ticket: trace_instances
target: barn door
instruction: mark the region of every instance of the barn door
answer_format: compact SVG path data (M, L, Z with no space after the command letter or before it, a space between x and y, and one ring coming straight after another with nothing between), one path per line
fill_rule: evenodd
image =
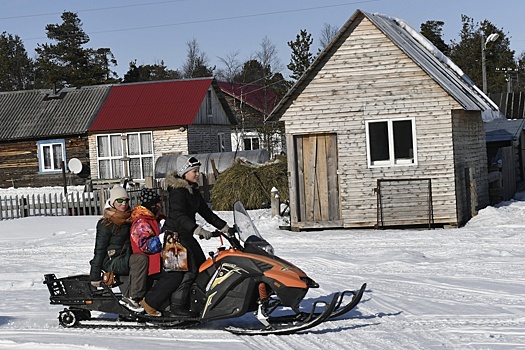
M313 135L300 135L294 136L294 149L295 153L294 162L294 168L295 172L293 190L295 194L294 214L292 218L292 226L299 228L341 227L341 220L339 198L339 184L337 170L337 134L315 134Z

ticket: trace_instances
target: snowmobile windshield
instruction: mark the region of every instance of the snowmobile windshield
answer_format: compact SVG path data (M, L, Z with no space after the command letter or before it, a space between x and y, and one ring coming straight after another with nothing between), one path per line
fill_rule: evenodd
M263 239L241 202L237 201L234 205L234 221L237 227L237 231L239 235L239 239L244 242L244 247L246 252L250 252L258 254L269 255L274 255L273 247L264 239Z
M237 227L238 232L240 240L244 242L251 236L255 236L263 240L262 236L261 236L250 217L243 206L242 202L238 201L234 203L234 221Z

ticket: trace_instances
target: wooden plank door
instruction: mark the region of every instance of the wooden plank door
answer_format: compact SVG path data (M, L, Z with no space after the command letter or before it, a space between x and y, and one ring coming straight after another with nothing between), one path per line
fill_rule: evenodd
M339 227L342 225L341 220L339 197L339 184L337 170L337 134L315 134L311 135L294 135L294 179L291 183L295 192L295 212L292 218L292 224L299 228Z

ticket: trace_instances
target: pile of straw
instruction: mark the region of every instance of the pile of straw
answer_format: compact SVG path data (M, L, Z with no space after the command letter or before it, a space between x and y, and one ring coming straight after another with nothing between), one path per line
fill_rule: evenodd
M256 209L269 208L271 201L271 191L273 187L278 188L281 202L287 201L289 197L286 158L285 156L279 156L276 160L260 165L255 165L247 162L241 159L237 159L233 165L219 175L211 191L211 201L213 206L213 210L224 211L228 211L233 209L233 205L237 200L241 200L246 209Z

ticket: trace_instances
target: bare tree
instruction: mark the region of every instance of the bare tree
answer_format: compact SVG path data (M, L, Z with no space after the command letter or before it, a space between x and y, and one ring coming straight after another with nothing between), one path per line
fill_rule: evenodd
M262 64L263 68L268 71L264 74L269 74L272 72L280 72L284 69L277 55L278 53L276 46L275 46L266 35L262 40L260 45L262 49L256 53L257 60Z
M236 76L241 72L242 66L240 62L237 58L239 54L239 51L233 51L229 53L224 57L218 57L219 61L224 65L224 68L217 70L216 77L220 80L228 82L233 82Z
M194 38L186 43L187 47L187 59L182 68L182 72L183 78L209 77L213 75L213 70L216 68L208 66L209 61L205 53L200 50L197 40Z
M335 36L339 30L338 27L330 25L331 24L326 23L325 22L319 38L320 48L320 50L324 50L329 44Z

